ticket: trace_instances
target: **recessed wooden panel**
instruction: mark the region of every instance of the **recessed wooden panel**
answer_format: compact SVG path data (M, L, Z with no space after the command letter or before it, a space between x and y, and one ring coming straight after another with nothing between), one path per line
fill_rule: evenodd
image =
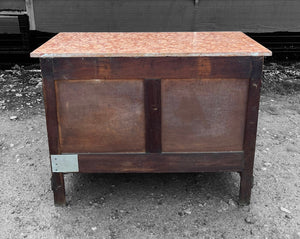
M116 80L112 81L98 80L62 80L56 82L58 111L59 131L60 148L62 153L82 152L86 153L107 152L145 152L145 131L144 104L143 80Z
M167 79L162 81L162 152L200 152L223 151L242 151L244 134L248 84L249 80L245 79Z

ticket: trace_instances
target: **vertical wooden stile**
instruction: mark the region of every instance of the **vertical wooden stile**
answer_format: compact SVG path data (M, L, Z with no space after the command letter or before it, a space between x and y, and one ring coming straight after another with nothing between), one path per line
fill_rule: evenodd
M260 94L261 80L263 61L263 57L252 57L252 71L249 83L247 108L246 115L246 123L244 141L244 160L245 162L244 169L241 173L240 192L240 199L239 197L240 204L250 204L251 191L253 182L253 167L255 154L255 150L257 127L258 114L259 106Z
M47 129L48 137L49 151L50 155L59 154L58 128L57 113L57 105L56 100L55 85L53 75L53 62L52 58L42 58L40 61L42 71L43 85L44 100L46 117ZM64 177L63 173L52 173L52 177L51 181L52 185L52 189L54 194L54 201L56 205L66 205L65 194Z
M146 153L160 153L162 148L161 143L161 80L157 79L144 79L144 88L145 106L146 136Z

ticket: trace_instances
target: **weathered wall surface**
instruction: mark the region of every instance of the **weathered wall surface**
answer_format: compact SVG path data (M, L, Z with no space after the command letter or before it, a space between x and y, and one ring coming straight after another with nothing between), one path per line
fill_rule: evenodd
M25 0L0 0L0 10L25 10Z
M300 0L199 0L198 6L194 6L194 0L84 0L33 0L34 15L37 30L49 32L72 31L226 31L237 30L247 32L272 32L281 31L300 32ZM25 10L25 0L0 0L0 10L6 9ZM2 32L10 25L16 25L7 21L14 21L10 19L1 19L2 24Z
M17 16L0 16L0 34L3 33L16 34L20 33L19 27L19 23L18 18Z
M12 34L16 33L20 33L19 26L18 16L9 16L2 14L1 13L1 12L6 11L13 11L15 10L20 11L24 11L25 9L25 0L0 0L0 34L3 33L8 33Z
M193 0L117 0L76 0L72 1L68 0L50 0L46 1L34 0L34 11L37 30L50 32L71 31L228 31L237 30L247 32L264 32L287 31L295 32L300 31L300 13L299 15L300 4L300 0L199 0L198 6L195 6Z

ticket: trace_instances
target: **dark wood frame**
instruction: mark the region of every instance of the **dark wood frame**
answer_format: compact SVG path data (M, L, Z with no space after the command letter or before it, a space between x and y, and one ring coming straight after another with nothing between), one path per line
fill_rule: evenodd
M56 97L54 80L53 75L53 61L50 57L50 59L41 59L40 63L41 65L43 80L43 87L44 99L46 118L48 138L49 151L50 155L53 154L60 154L59 144L58 139L58 131L57 110ZM54 201L56 205L65 205L66 203L65 194L64 177L63 173L52 173L51 183L54 196Z
M97 154L78 154L79 172L85 173L146 172L201 172L230 171L239 172L241 176L240 191L240 204L249 204L253 179L253 168L260 92L263 57L169 57L153 58L147 58L41 58L41 64L48 137L50 155L55 154L60 154L58 131L57 108L55 85L55 80L66 79L95 79L99 78L108 79L144 79L144 97L146 124L146 153L128 154L101 153ZM161 79L168 78L205 78L234 78L249 79L248 97L243 151L233 152L166 153L161 153ZM65 205L66 201L65 196L64 178L63 173L52 173L52 187L54 194L54 201L56 205Z
M253 184L253 171L255 152L258 116L260 96L261 80L263 62L263 57L253 57L251 63L252 61L252 67L251 75L249 83L247 108L246 117L245 133L244 140L244 159L245 163L244 168L240 173L241 177L240 188L240 193L239 198L240 204L249 204L251 196L251 191Z

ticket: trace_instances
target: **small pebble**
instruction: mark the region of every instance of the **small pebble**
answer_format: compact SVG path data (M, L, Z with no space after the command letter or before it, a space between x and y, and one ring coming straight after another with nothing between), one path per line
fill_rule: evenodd
M98 228L96 227L95 227L90 228L94 231Z
M236 206L236 202L235 204L234 200L230 199L228 201L228 205L232 206Z
M290 219L292 219L292 216L288 214L287 215L286 213L285 218Z
M252 216L248 216L245 218L245 222L249 224L253 224L257 221L256 217L255 217L251 215Z
M40 82L34 87L38 88L42 86L42 82Z
M191 210L192 209L187 209L183 211L184 213L185 214L190 215L192 213Z
M280 207L280 209L281 211L286 213L291 214L291 213L292 212L287 209L283 207Z

